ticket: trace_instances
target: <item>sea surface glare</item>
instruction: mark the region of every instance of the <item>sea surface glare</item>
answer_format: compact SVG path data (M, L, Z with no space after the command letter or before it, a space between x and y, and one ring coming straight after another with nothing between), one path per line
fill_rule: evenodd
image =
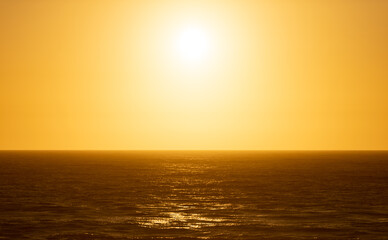
M282 240L299 239L388 239L388 152L270 152L156 151L146 152L68 151L1 151L0 156L0 239L98 240L161 239L173 240L178 239L192 240L197 239L242 239L246 240L277 239Z

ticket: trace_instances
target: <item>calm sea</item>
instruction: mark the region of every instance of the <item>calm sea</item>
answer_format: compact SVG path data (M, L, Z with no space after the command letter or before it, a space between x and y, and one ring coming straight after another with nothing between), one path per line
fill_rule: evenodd
M248 239L256 240L265 239L388 239L388 152L226 152L198 151L124 152L92 151L88 152L2 151L0 155L0 239L99 240L140 239Z

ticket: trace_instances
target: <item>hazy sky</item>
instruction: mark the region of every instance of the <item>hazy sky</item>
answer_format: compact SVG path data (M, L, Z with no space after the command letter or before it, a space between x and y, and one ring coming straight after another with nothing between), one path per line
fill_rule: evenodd
M276 0L194 1L170 0L139 1L109 0L103 1L53 0L2 0L0 6L0 149L388 149L388 0L342 0L302 1Z

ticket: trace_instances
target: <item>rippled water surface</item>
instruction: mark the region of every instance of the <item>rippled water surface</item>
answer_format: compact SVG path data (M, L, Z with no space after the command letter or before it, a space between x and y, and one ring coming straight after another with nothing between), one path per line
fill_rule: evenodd
M388 152L186 152L13 152L0 152L0 239L100 240L125 239L320 239L388 239Z

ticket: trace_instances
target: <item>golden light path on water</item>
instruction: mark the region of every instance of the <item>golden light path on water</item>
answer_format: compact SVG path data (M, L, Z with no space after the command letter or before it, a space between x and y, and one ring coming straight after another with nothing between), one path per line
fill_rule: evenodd
M210 195L206 196L206 193L201 191L201 189L188 187L199 184L203 184L203 179L195 179L188 177L184 177L170 182L171 192L167 198L163 199L159 196L155 195L154 198L160 202L156 204L148 205L139 205L138 208L143 209L152 209L162 213L159 216L145 217L140 217L136 220L141 226L150 228L165 229L196 229L206 227L212 227L220 224L227 225L233 225L235 224L227 221L229 220L221 217L212 217L206 216L202 213L195 211L199 211L202 209L206 209L207 211L220 210L231 208L233 206L229 203L223 204L215 202L224 198L222 195L218 196ZM190 163L180 163L168 166L168 171L172 174L178 174L184 176L189 176L195 174L202 174L209 168L207 166ZM208 180L204 185L220 183L222 181ZM182 202L187 196L191 201ZM217 190L221 189L212 189Z

